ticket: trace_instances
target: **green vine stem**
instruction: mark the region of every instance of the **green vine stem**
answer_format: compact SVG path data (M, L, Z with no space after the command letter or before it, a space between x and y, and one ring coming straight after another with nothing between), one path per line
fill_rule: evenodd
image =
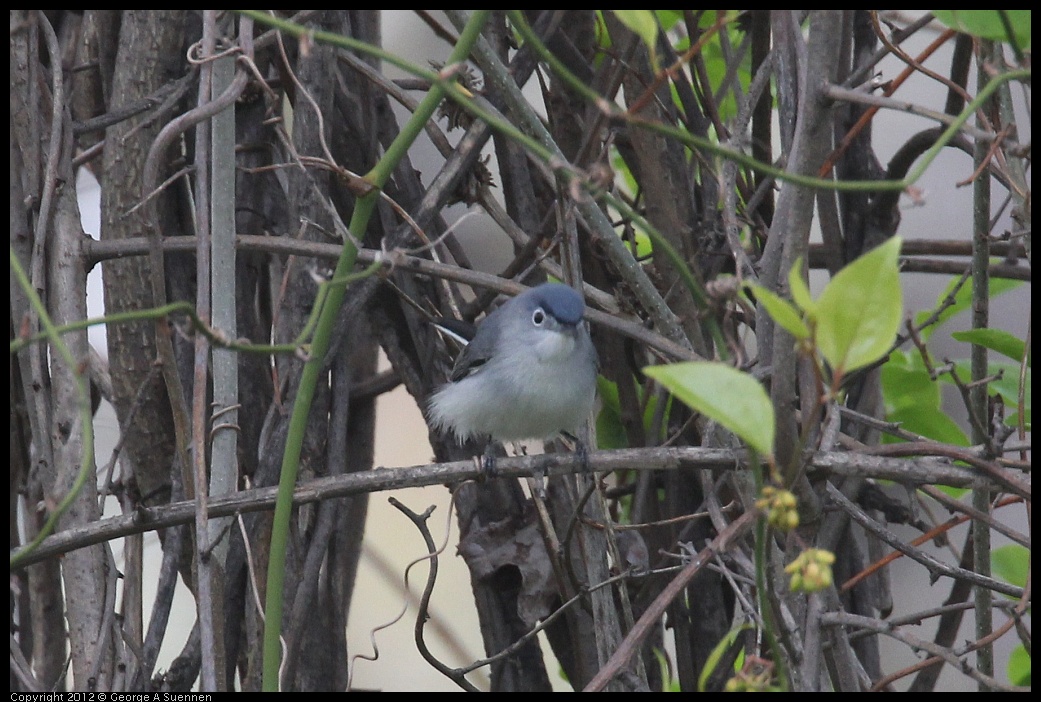
M295 352L307 349L307 342L317 325L330 288L334 286L344 286L350 283L370 276L387 264L378 258L363 270L322 282L316 295L314 306L308 320L294 341L282 344L258 344L229 338L218 328L212 327L199 317L192 303L185 301L175 302L149 309L134 310L81 320L53 328L54 333L61 335L99 325L111 325L157 319L182 314L190 318L193 329L204 336L215 346L235 351L257 353L266 355ZM29 336L19 337L10 341L10 353L16 353L29 345L49 337L49 332L45 331Z

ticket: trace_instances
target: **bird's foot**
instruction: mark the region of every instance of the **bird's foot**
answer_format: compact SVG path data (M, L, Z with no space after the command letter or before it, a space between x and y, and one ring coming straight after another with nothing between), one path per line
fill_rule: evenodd
M497 477L496 467L495 442L489 442L486 446L484 452L481 457L474 458L478 463L481 474L482 481Z

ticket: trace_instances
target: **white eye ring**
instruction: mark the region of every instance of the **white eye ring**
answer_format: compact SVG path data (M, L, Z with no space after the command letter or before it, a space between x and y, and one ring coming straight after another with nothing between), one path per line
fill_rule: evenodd
M546 316L544 311L540 308L536 308L533 313L532 318L533 325L541 327L544 324Z

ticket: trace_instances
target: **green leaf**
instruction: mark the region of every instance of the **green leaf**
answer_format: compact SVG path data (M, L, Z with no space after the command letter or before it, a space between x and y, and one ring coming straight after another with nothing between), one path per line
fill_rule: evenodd
M931 378L919 354L909 352L895 352L881 368L881 381L886 420L900 423L901 427L907 431L942 442L962 446L970 445L968 438L958 425L941 407L941 396L939 384ZM887 434L883 438L884 443L899 443L900 439Z
M597 443L600 448L607 449L629 448L629 440L621 419L621 412L617 384L608 380L602 376L598 376L597 382L601 408L596 418ZM645 402L640 398L641 402L644 406L643 423L645 432L649 437L658 399L652 396ZM638 393L641 388L637 387Z
M1031 657L1022 644L1014 648L1011 652L1007 669L1009 681L1014 685L1026 687L1031 686Z
M744 624L731 629L715 646L706 660L699 675L698 686L698 692L705 692L708 678L715 673L721 658L734 643L739 635L744 631L752 628L750 624ZM736 661L734 673L740 669L736 667Z
M639 36L652 54L655 52L659 27L653 11L649 10L614 10L615 17L629 29Z
M616 175L614 180L616 185L630 196L636 197L635 194L639 192L639 187L627 162L616 149L616 147L612 147L611 163Z
M1018 428L1019 424L1019 415L1018 411L1013 411L1006 416L1005 425L1014 428ZM1032 431L1031 411L1029 409L1024 412L1024 427L1026 431Z
M633 241L626 241L626 245L630 251L637 260L649 259L653 252L653 243L649 236L642 230L637 228L633 233Z
M999 394L1005 402L1006 407L1015 408L1018 404L1019 380L1019 365L1010 363L989 363L987 367L987 376L994 376L1001 372L1001 377L988 383L988 395ZM971 378L971 364L969 360L964 359L956 362L955 367L962 382L968 382ZM1024 404L1027 411L1031 410L1031 399L1032 375L1031 370L1027 369L1025 377L1024 392ZM940 376L941 381L953 384L953 379L946 373Z
M600 409L596 418L596 435L598 445L606 449L628 448L628 443L620 417L620 405L616 383L607 380L602 376L598 376L597 381Z
M1029 572L1030 554L1026 548L1019 544L1009 544L992 550L991 557L991 564L993 572L1004 581L1021 588L1026 586L1027 577Z
M900 326L902 315L902 300L898 264L901 238L895 237L863 255L838 272L825 288L817 301L817 321L816 336L817 346L823 356L837 373L845 373L870 364L879 359L888 351Z
M958 281L957 277L952 279L945 290L938 298L935 309L943 308L934 324L921 331L921 337L923 341L927 340L936 329L949 319L961 312L970 308L972 300L972 284L971 279L960 287L949 306L943 307ZM993 299L1022 285L1022 281L997 278L990 278L988 296ZM919 312L915 317L915 326L920 326L932 315L934 311Z
M1004 372L1002 378L994 381L991 385L995 392L1001 395L1005 402L1006 406L1013 407L1018 404L1019 386L1019 366L1012 364L1000 363L990 365L1002 368ZM1027 410L1031 410L1031 402L1032 376L1031 369L1026 369L1024 381L1024 405Z
M918 353L894 352L881 369L881 381L884 405L887 415L900 408L924 406L934 409L939 409L941 398L939 384L931 378Z
M674 26L682 20L683 14L683 10L655 10L654 12L660 24L663 31L668 31Z
M753 283L749 283L745 285L751 291L766 310L770 317L797 339L809 339L810 331L804 322L798 310L789 302L763 286Z
M951 335L955 340L976 344L1000 353L1018 362L1022 359L1026 347L1025 342L1007 331L998 329L983 328L956 332Z
M796 261L789 273L789 287L793 302L808 315L812 316L816 316L816 303L813 299L807 284L803 278L802 273L802 259L800 256Z
M594 65L598 67L604 59L605 55L613 46L613 42L607 29L602 10L595 10L595 34L598 49L594 57Z
M664 652L658 646L652 647L652 652L658 663L660 671L660 678L662 682L662 688L661 692L681 692L679 681L675 676L670 676L671 668L667 657Z
M689 362L644 368L644 373L659 382L684 403L730 430L760 454L766 456L772 455L775 431L774 412L768 396L762 385L751 376L722 363L712 362Z
M1014 42L1022 49L1029 48L1031 40L1031 10L934 10L933 13L937 20L951 28L977 37L1010 43ZM1002 20L1000 12L1004 12L1008 21L1008 28ZM1011 29L1013 36L1009 37L1008 30Z
M738 105L733 88L720 93L724 82L733 78L734 65L732 53L723 52L720 35L726 33L732 46L740 45L743 35L736 31L736 23L732 23L708 39L701 48L701 55L710 86L714 94L718 95L717 108L721 119L725 122L732 119L737 113ZM736 76L742 90L746 90L751 82L750 56L746 51L737 67ZM703 14L702 22L709 20L707 25L702 25L704 29L715 23L714 10ZM677 53L683 53L678 48Z
M950 416L937 407L932 407L924 405L910 405L898 408L886 416L887 421L898 422L904 430L944 443L960 446L968 446L970 442L964 432ZM900 439L887 434L884 438L884 443L900 443Z

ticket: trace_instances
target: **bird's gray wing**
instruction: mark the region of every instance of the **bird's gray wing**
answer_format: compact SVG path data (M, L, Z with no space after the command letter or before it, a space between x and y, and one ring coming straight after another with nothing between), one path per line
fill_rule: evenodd
M453 383L476 372L492 357L500 331L500 324L501 318L496 313L490 314L478 328L472 340L463 348L454 365L450 378Z

